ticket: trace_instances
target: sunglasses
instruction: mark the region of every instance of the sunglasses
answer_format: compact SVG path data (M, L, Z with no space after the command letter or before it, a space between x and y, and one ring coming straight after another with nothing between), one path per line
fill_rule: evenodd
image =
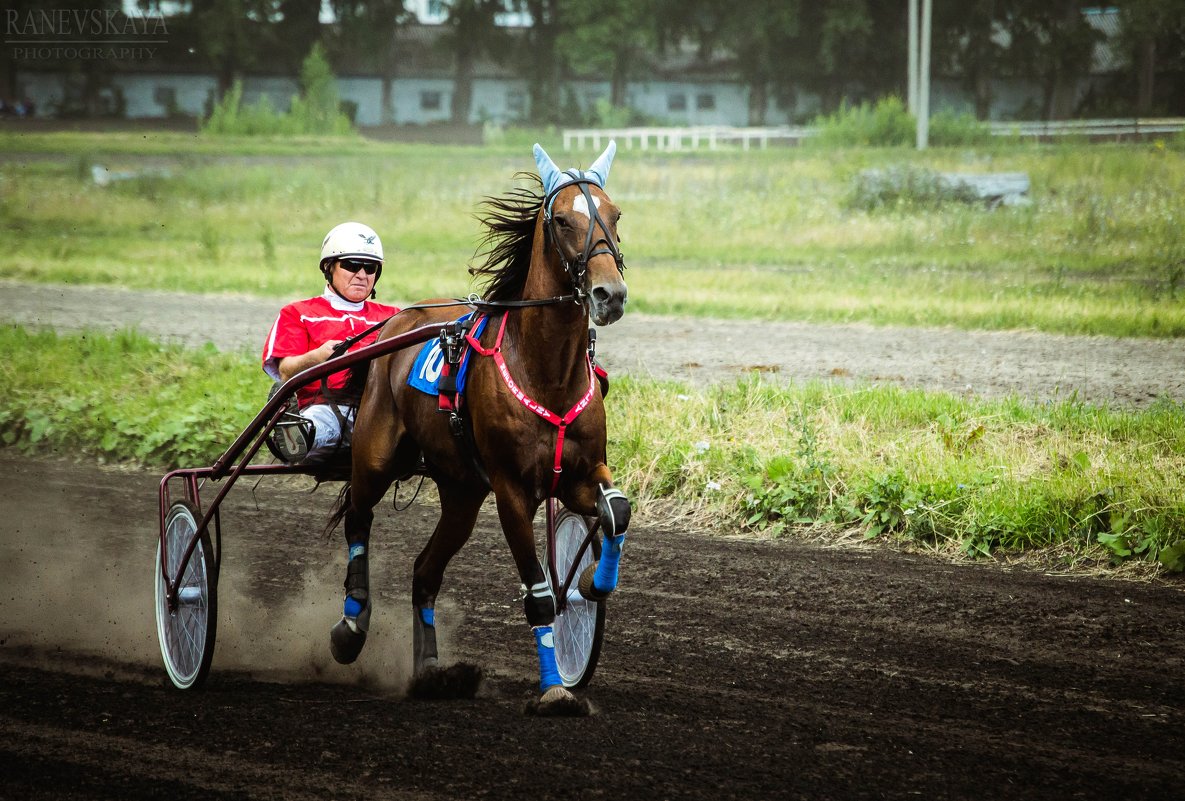
M370 276L375 274L381 265L377 262L353 259L339 260L339 266L348 272L352 273L356 273L360 270L364 271L366 275Z

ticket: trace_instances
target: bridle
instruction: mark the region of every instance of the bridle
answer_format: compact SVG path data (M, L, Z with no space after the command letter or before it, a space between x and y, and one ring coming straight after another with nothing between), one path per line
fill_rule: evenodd
M609 255L614 258L619 273L623 275L625 267L623 255L600 213L590 191L589 187L598 183L585 175L583 171L573 169L565 171L573 180L563 184L546 195L543 206L545 234L555 248L560 260L572 283L573 289L572 299L579 304L584 303L588 294L584 287L587 279L589 261L597 255ZM590 218L582 252L572 259L568 259L560 245L559 237L555 229L555 221L552 211L552 205L560 191L575 184L584 195ZM599 226L602 236L595 236L594 231Z

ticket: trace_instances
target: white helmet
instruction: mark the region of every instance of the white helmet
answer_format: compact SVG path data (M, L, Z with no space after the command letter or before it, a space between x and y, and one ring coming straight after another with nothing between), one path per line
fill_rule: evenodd
M326 236L322 244L320 265L324 268L326 261L342 258L360 258L378 261L381 266L384 258L381 241L375 231L366 225L356 222L345 222L334 227Z

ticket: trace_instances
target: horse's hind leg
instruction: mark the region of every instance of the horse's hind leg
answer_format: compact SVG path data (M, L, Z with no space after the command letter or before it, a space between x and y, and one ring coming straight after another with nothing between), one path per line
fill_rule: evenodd
M375 400L368 390L353 436L353 461L351 484L342 498L345 536L349 560L344 584L345 594L342 617L332 629L330 641L332 655L341 665L356 661L366 641L372 607L369 590L369 543L374 507L382 498L399 472L399 465L414 457L414 445L401 437L402 428L390 413L378 415L373 408ZM362 414L367 408L367 401L371 402L370 414Z
M358 487L351 484L346 500L350 505L345 514L345 535L348 552L348 560L346 576L344 583L345 595L342 618L332 627L330 642L332 655L336 661L342 664L349 664L355 661L365 644L372 607L369 592L369 557L368 553L370 529L373 518L373 504L359 507L354 499L358 496Z
M431 537L415 561L412 586L414 655L413 660L413 675L420 676L435 667L438 661L435 604L447 565L469 538L486 492L443 482L438 484L441 509L441 516Z

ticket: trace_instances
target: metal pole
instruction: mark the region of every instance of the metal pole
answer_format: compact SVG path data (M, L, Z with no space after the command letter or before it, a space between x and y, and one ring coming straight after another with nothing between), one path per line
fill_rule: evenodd
M907 110L916 117L918 109L917 105L918 101L918 0L908 0L908 27Z
M917 132L917 150L925 150L928 144L930 86L931 23L932 13L932 0L923 0L923 6L921 24L921 45L919 69L918 95Z

